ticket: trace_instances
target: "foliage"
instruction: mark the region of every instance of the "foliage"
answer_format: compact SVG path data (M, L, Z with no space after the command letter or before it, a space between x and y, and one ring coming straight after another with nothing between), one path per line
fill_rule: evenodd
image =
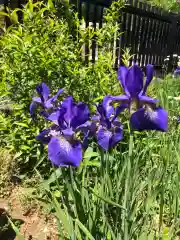
M168 96L178 96L180 92L180 88L177 80L168 77L163 80L154 80L154 95L159 97L162 104L169 111L169 132L165 134L161 133L150 132L140 133L136 132L134 136L133 145L128 146L128 141L129 131L126 131L124 139L113 152L107 153L98 150L94 144L86 150L81 166L77 170L72 168L59 168L54 170L48 180L42 180L41 191L49 196L49 205L56 211L56 215L59 221L59 230L62 238L73 239L105 239L175 239L176 234L180 226L179 217L179 153L179 126L176 121L177 114L180 110L179 103L172 100L168 100ZM133 147L131 162L131 167L128 166L129 160L129 151ZM128 224L128 238L124 231L125 222ZM129 187L125 197L126 184ZM124 201L126 201L126 207L128 211L124 208Z
M81 165L78 169L68 168L53 169L43 152L43 147L33 138L45 127L38 118L38 127L34 125L28 114L29 107L35 86L42 81L50 85L54 93L60 88L66 88L65 95L70 94L77 100L86 101L88 104L97 101L107 94L120 94L121 90L116 79L116 74L113 68L114 56L111 50L113 40L118 28L116 21L116 3L107 11L106 22L102 29L97 29L95 33L91 27L83 28L81 23L67 3L62 5L66 11L56 12L50 0L47 5L38 2L33 4L30 0L23 11L24 20L23 24L18 23L16 12L8 13L14 22L13 26L6 30L0 40L1 55L0 60L1 65L0 70L1 79L0 86L1 103L5 104L5 108L0 106L0 134L1 146L10 150L21 169L26 175L20 176L26 180L28 174L35 171L41 178L41 183L38 189L40 193L37 198L42 201L46 209L55 212L59 226L60 239L125 239L168 239L175 239L180 226L179 217L179 181L180 163L179 158L180 152L179 143L180 129L176 119L180 111L179 103L167 97L180 95L180 86L177 79L173 79L169 76L162 80L155 79L149 92L160 99L160 103L169 113L169 130L167 134L151 132L135 133L133 141L129 141L129 128L125 111L122 120L126 127L123 140L114 151L107 153L102 152L93 141L85 153ZM82 55L86 43L91 46L93 37L96 37L100 45L98 59L95 64L87 65ZM123 59L126 64L129 59L128 49ZM7 103L12 109L7 108Z
M92 27L82 28L83 24L78 18L76 13L66 1L60 3L66 11L57 12L50 0L45 4L41 2L34 3L30 0L22 11L23 15L23 23L18 22L17 12L21 10L16 9L7 13L2 12L3 15L8 15L14 25L4 30L4 34L0 36L0 47L1 51L0 62L0 73L1 79L0 86L1 106L11 106L14 110L7 113L2 110L0 116L0 124L1 144L11 150L20 164L20 171L32 170L40 165L42 169L49 164L43 161L45 158L39 145L35 140L34 136L37 135L38 130L44 127L41 122L36 128L29 116L29 107L35 87L41 81L48 83L55 92L59 88L65 88L66 94L71 94L77 100L85 101L88 103L97 98L101 98L110 91L115 92L120 88L116 81L116 74L113 68L114 57L112 52L111 47L117 29L115 8L116 2L107 12L104 27L95 32ZM95 36L100 45L98 59L95 64L91 64L87 65L82 55L86 44L91 45ZM119 6L123 5L119 1Z
M180 3L176 0L148 0L148 1L151 5L159 7L167 11L169 11L177 13L180 11ZM145 2L147 2L146 0Z

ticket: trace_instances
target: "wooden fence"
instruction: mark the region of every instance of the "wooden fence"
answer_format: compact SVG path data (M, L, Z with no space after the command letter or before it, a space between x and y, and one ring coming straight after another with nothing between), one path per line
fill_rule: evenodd
M120 30L123 34L120 39L116 39L115 49L116 56L116 60L115 65L116 69L121 63L121 59L122 49L131 48L131 53L135 54L134 59L140 66L144 67L148 63L155 65L155 67L161 69L164 64L164 60L169 54L170 58L168 66L168 71L172 71L173 61L173 54L180 55L180 16L172 13L168 13L161 10L161 9L150 6L144 2L140 2L136 0L128 0L123 9L121 9L119 16ZM95 29L97 25L102 28L104 11L108 6L109 7L112 1L110 0L79 0L77 7L80 17L84 17L87 26L92 22ZM92 55L91 57L92 61L96 61L96 44L92 44L93 48L90 52Z

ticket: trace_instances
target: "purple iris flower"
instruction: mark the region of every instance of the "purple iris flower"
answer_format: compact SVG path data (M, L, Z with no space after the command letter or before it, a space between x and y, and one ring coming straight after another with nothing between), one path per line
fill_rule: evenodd
M93 118L92 120L97 124L97 129L96 133L98 144L106 151L112 148L116 145L122 140L123 136L123 130L122 125L118 119L117 118L116 113L116 109L112 106L111 105L111 96L108 96L104 97L103 102L97 106L97 113Z
M77 137L80 136L81 132L79 127L84 124L88 121L90 117L90 113L88 107L85 103L80 103L76 104L71 97L67 97L62 103L62 107L47 118L55 124L50 128L46 129L40 133L36 138L48 145L48 156L52 163L58 166L71 166L78 167L82 159L82 154L83 148L81 140Z
M140 67L134 65L130 68L125 67L121 65L118 71L118 78L120 81L122 86L125 93L124 95L116 96L112 96L111 100L117 102L127 104L131 114L130 121L131 127L139 131L150 130L167 131L168 127L168 115L166 111L161 107L157 107L156 104L159 101L156 99L154 99L146 95L146 92L149 85L153 78L154 70L153 65L148 64L146 67L146 81L144 85L144 80L143 73Z
M51 97L50 96L50 90L48 86L44 83L40 83L36 88L37 94L38 92L39 97L33 97L33 100L30 106L30 113L32 118L34 119L35 117L35 112L39 104L42 108L49 109L53 108L53 104L57 99L59 95L63 92L63 89L58 90L58 91L55 96Z
M176 77L180 76L180 66L177 66L176 70L174 72L173 76Z

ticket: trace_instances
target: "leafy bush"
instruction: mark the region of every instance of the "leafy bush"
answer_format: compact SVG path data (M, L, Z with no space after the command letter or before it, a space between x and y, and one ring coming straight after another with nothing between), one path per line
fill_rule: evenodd
M10 149L16 156L18 161L21 162L21 171L24 167L32 170L36 166L43 163L44 156L40 153L39 146L34 137L38 131L44 127L41 122L36 128L29 117L29 107L35 87L42 81L48 84L55 91L60 88L65 88L66 94L71 94L77 100L85 101L88 103L92 102L96 98L100 98L109 92L115 92L120 88L116 81L116 73L113 68L114 57L111 48L114 39L114 35L118 28L116 21L117 15L115 11L115 5L121 7L121 2L115 4L107 12L104 26L95 32L92 27L82 28L83 23L78 19L76 14L69 5L65 2L60 6L67 11L56 11L51 1L46 4L39 2L34 3L30 0L23 10L23 23L19 23L17 19L17 9L8 13L13 25L6 30L4 28L4 34L0 36L0 48L1 52L0 59L0 74L1 78L0 87L0 98L6 100L5 105L9 104L15 109L7 114L1 114L0 125L1 143ZM85 44L91 46L94 35L99 43L99 55L96 63L87 65L82 55ZM2 101L0 105L4 105Z

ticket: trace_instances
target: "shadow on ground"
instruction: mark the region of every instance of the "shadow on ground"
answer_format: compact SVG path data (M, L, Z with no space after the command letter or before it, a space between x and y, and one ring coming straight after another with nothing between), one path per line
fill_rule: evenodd
M7 215L4 209L0 208L0 240L15 240L16 236L16 234L12 227L11 226L8 221ZM14 222L18 222L20 224L24 223L23 222L22 220L16 219L11 220Z

